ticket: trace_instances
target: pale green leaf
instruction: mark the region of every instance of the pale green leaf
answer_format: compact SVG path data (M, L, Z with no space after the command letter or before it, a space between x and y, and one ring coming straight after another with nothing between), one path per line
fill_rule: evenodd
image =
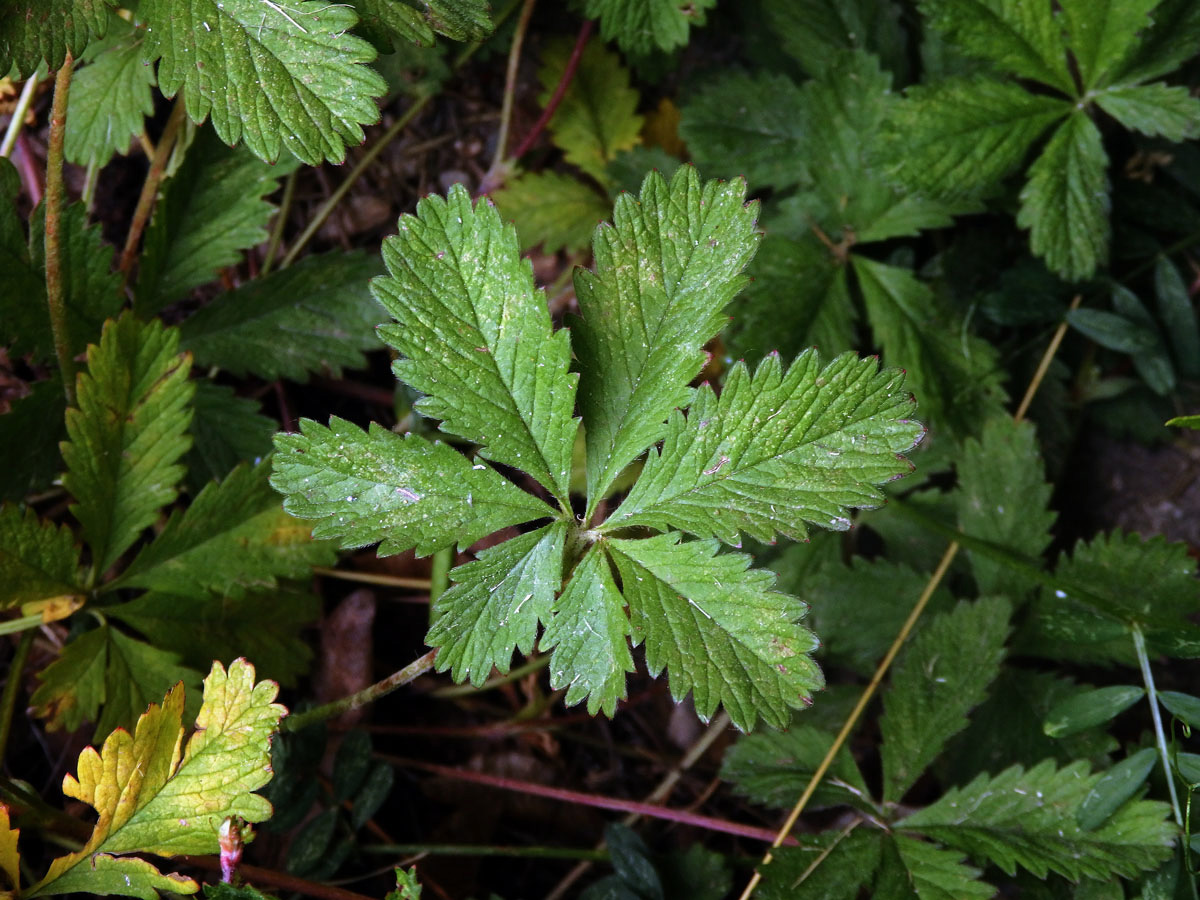
M814 726L794 724L785 732L766 731L742 737L725 753L720 774L722 780L730 783L736 793L756 803L779 809L790 809L805 790L833 743L833 735ZM869 790L849 749L843 746L835 757L832 766L818 785L809 803L809 809L849 805L871 811L873 807Z
M893 671L891 687L884 697L884 711L880 724L883 751L884 801L898 802L939 754L948 740L967 726L967 714L985 699L989 685L1000 670L1012 607L1004 598L989 598L970 603L962 602L952 611L940 614L927 624L908 646Z
M398 324L379 327L378 335L402 355L393 366L396 376L424 394L415 409L441 421L440 429L483 445L479 455L533 474L566 508L572 447L579 420L573 418L577 377L568 372L571 360L570 338L566 330L553 331L543 293L534 289L532 265L521 257L514 228L504 224L489 200L473 206L467 190L457 184L446 199L429 196L418 203L416 216L402 216L398 234L385 240L382 255L391 275L373 280L372 291Z
M116 0L16 0L5 5L4 15L0 15L0 73L6 73L15 66L17 77L31 76L43 61L50 70L59 69L68 51L78 58L92 37L104 37L110 20L110 7L116 5Z
M35 892L24 896L50 896L80 892L88 895L137 897L141 900L159 900L161 890L171 894L193 894L200 888L194 880L178 873L163 874L149 861L134 857L117 857L104 853L96 853L87 862L64 873L49 883L38 886Z
M1182 374L1194 377L1200 374L1200 324L1197 311L1188 288L1178 270L1164 255L1155 262L1154 284L1157 310L1165 332L1174 352L1175 361Z
M798 623L805 606L794 598L774 590L775 574L762 569L749 569L750 557L731 553L717 555L717 541L681 542L678 532L637 540L609 540L610 553L621 578L622 591L629 606L635 644L645 643L647 666L653 676L668 671L672 696L680 700L691 690L698 715L707 721L721 704L735 725L746 731L760 718L776 728L786 727L791 710L808 704L811 692L823 686L823 676L809 655L817 646L816 638Z
M20 853L18 849L20 830L11 827L9 807L0 805L0 870L7 879L7 887L19 894L21 885L20 868Z
M96 808L99 816L91 836L82 849L55 860L45 878L26 896L48 895L90 889L88 881L96 854L150 853L163 856L217 853L219 826L226 817L239 816L250 823L262 821L271 815L271 804L253 792L271 778L269 741L286 709L273 702L278 689L272 682L254 683L254 668L243 660L236 660L227 671L217 662L204 683L204 701L196 721L196 730L183 746L184 687L171 688L161 706L153 705L141 716L133 733L118 729L108 736L100 753L89 747L80 754L77 775L64 778L63 792ZM140 873L139 882L157 873L148 864ZM188 888L182 878L176 892ZM105 862L104 869L124 861Z
M451 670L456 681L469 677L476 686L486 681L494 667L505 673L510 667L514 648L527 655L533 651L539 620L548 621L552 601L562 582L565 525L559 521L480 552L477 559L451 570L452 586L434 601L432 625L426 637L427 645L438 648L437 667L439 671Z
M1042 879L1052 870L1074 881L1084 877L1102 880L1116 874L1127 877L1155 867L1171 854L1175 838L1175 827L1167 818L1170 808L1163 802L1140 800L1128 802L1098 829L1085 831L1074 820L1080 805L1103 774L1090 774L1086 761L1077 761L1059 770L1050 759L1027 771L1017 765L995 776L982 774L965 787L952 789L932 804L895 824L899 831L916 831L946 845L988 860L1012 876L1019 865Z
M276 587L276 578L300 579L310 575L312 565L333 566L336 556L333 545L311 540L309 528L284 512L278 495L270 488L268 462L252 467L244 465L233 470L222 483L209 483L183 512L174 512L157 538L134 559L119 578L105 588L140 587L171 594L201 597L209 594L238 600L249 592L261 592Z
M1029 180L1021 192L1021 207L1017 217L1017 225L1031 230L1031 248L1057 274L1069 280L1078 280L1091 276L1099 265L1107 261L1110 230L1108 215L1110 206L1107 170L1108 162L1099 130L1085 113L1076 111L1057 129L1042 153L1029 169Z
M1139 686L1125 685L1114 685L1079 693L1054 706L1047 715L1043 727L1045 734L1051 737L1064 737L1108 722L1145 696L1145 690Z
M772 851L772 861L762 869L763 879L759 895L765 900L792 900L811 897L826 900L856 900L862 887L869 883L879 867L882 833L870 827L860 827L848 832L840 828L802 836L800 847L780 847Z
M919 400L926 420L936 426L967 434L978 428L978 423L1001 413L998 365L994 349L981 339L963 337L959 324L928 285L918 280L911 270L881 263L853 253L851 259L876 343L882 347L884 365L905 367L907 383Z
M932 25L961 47L967 54L986 60L1007 71L1042 82L1068 94L1074 95L1074 84L1068 69L1062 27L1055 17L1053 5L1048 2L1025 2L1021 0L922 0L920 6Z
M1078 70L1083 90L1088 91L1102 84L1112 83L1111 74L1120 70L1137 46L1139 33L1144 31L1151 25L1149 15L1160 0L1061 0L1061 14L1065 25L1067 41Z
M844 354L823 366L816 352L810 349L785 370L777 354L768 355L753 374L740 362L731 370L719 398L708 385L699 389L687 415L673 411L661 451L651 450L641 474L627 498L600 529L606 531L632 526L681 529L701 537L716 537L728 544L739 544L741 531L761 541L773 541L777 533L795 540L807 539L807 523L840 531L850 527L849 510L876 507L885 501L877 486L906 475L913 468L901 454L913 448L924 435L923 425L911 418L915 407L898 370L880 370L877 361Z
M0 608L5 609L26 603L81 595L79 550L69 529L40 521L31 509L25 509L24 514L15 505L0 506Z
M177 463L191 444L186 432L191 418L190 403L195 388L188 380L190 358L178 353L178 333L156 321L144 325L128 314L106 324L99 344L88 348L88 371L78 377L78 408L68 409L66 418L69 441L62 446L67 469L62 482L76 500L70 509L83 526L83 535L91 550L95 573L104 573L155 519L160 508L173 500L184 468Z
M388 893L385 900L421 900L422 888L418 881L418 873L415 865L406 871L397 866L394 872L397 886L395 890Z
M592 41L585 47L574 76L548 124L553 141L563 151L567 160L601 183L606 183L606 167L620 152L639 144L643 118L636 113L639 97L637 91L630 87L630 77L618 55L606 49L602 42ZM572 41L551 41L543 51L538 75L543 89L538 101L546 106L560 81L572 51Z
M67 333L69 348L73 356L83 352L87 345L98 340L104 321L119 314L122 304L119 288L119 276L112 271L113 248L104 242L100 225L89 225L87 211L83 204L73 204L64 210L60 223L60 270L63 280L64 303L67 313ZM44 206L39 205L30 218L30 248L29 265L39 282L29 295L7 290L0 292L0 317L16 339L11 345L17 353L31 352L36 359L49 361L54 358L53 338L46 300L44 238L45 229ZM14 272L16 288L21 289L24 279L19 270Z
M215 660L231 661L238 656L254 657L260 672L286 686L294 686L299 676L306 673L313 656L312 643L305 631L320 615L321 601L316 595L298 589L281 587L235 598L200 594L196 591L178 595L149 592L130 602L107 608L106 613L136 628L157 647L177 653L185 665L203 667Z
M573 327L573 341L583 372L578 394L586 428L589 514L625 466L663 436L670 410L687 406L692 393L687 384L701 369L706 359L702 346L724 326L723 309L746 282L741 272L757 246L756 203L744 204L744 181L702 183L693 167L680 167L669 184L655 172L646 177L639 200L627 194L617 198L612 225L601 225L594 239L596 272L576 271L575 286L583 319Z
M1178 142L1200 135L1200 99L1192 96L1186 87L1154 83L1146 85L1119 85L1095 93L1095 103L1126 127L1152 137L1160 136L1172 142Z
M988 420L978 440L970 439L964 445L957 463L959 490L955 493L960 528L968 535L985 540L1030 558L1038 558L1049 545L1056 515L1049 507L1053 487L1046 482L1035 431L1029 423L1016 424L1007 416ZM1026 576L1000 563L967 550L980 595L1006 595L1018 602L1034 585Z
M601 544L593 544L574 570L571 578L553 606L553 617L547 622L539 647L554 649L550 664L551 687L556 690L566 688L565 703L570 706L586 698L588 712L593 715L602 709L606 715L613 716L618 701L626 697L626 676L635 670L627 641L631 626L624 599L614 583L610 563Z
M353 10L312 0L277 0L271 3L240 0L143 0L138 13L147 25L144 58L158 61L159 87L167 97L174 97L182 87L189 117L198 124L210 116L217 135L230 146L244 141L248 149L265 162L275 162L284 148L305 163L344 162L346 145L358 145L365 137L361 126L380 119L374 99L386 91L386 82L366 65L376 56L369 43L348 32L358 20Z
M979 880L980 870L966 864L962 853L944 848L900 834L893 834L886 838L874 900L900 900L905 897L920 900L989 900L997 894L992 885Z
M285 495L284 508L295 517L320 520L313 529L314 538L336 538L343 548L363 547L380 541L379 555L392 555L414 547L422 557L457 542L463 548L500 529L555 514L547 504L513 485L488 466L475 463L445 444L429 442L415 434L402 437L372 422L369 432L334 416L328 428L305 418L300 421L301 433L277 435L272 486Z
M141 57L141 39L124 19L114 18L112 33L104 41L90 45L88 55L93 60L73 73L68 100L67 120L70 124L65 133L64 153L67 160L78 165L94 164L100 166L107 164L115 153L126 153L133 136L143 132L145 116L153 114L151 87L155 85L154 67L143 64Z
M537 173L525 173L508 181L503 188L495 192L492 197L502 216L514 223L523 250L540 245L544 253L555 253L562 249L574 253L588 247L594 228L610 213L611 206L595 189L577 178L551 171Z
M1030 93L1016 84L981 78L953 79L908 89L905 102L895 105L886 155L893 175L909 188L938 196L977 195L1020 166L1030 146L1052 123L1068 114L1072 107L1063 100Z
M585 16L600 19L601 33L605 41L616 40L623 50L634 54L647 55L657 50L668 51L687 44L689 37L689 27L705 25L706 10L715 5L716 0L586 0Z
M694 162L706 172L727 177L743 176L752 189L767 187L782 190L809 180L808 158L803 153L805 135L810 126L807 120L803 91L787 76L767 72L749 73L733 72L716 79L697 92L681 110L679 136L686 144Z
M193 403L194 415L190 430L193 438L193 447L185 458L188 470L187 481L190 493L196 494L211 480L224 478L238 462L258 462L271 452L273 435L278 429L278 423L262 414L258 401L236 395L230 387L216 384L206 379L196 380L196 392Z
M191 289L214 279L219 269L240 263L243 250L267 240L267 227L275 208L263 198L276 189L278 177L286 173L287 166L270 167L243 150L226 150L204 130L187 155L183 166L166 184L146 234L136 290L135 311L147 317L185 296Z
M182 346L193 353L198 366L215 366L241 376L249 372L269 381L283 377L303 382L311 372L340 378L343 368L361 368L365 365L364 352L380 347L372 329L378 319L378 307L368 289L368 280L380 271L377 261L361 253L336 253L307 257L289 268L275 271L220 296L183 323L180 330Z

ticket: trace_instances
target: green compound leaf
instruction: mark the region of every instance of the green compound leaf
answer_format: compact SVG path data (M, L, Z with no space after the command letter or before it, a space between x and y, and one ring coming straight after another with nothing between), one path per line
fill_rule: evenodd
M807 158L803 153L806 135L811 127L805 115L804 92L787 76L763 71L753 74L735 72L716 80L697 93L682 110L679 132L696 164L706 171L731 177L742 175L753 190L770 186L780 191L809 180Z
M240 599L249 592L275 588L277 578L299 579L309 575L312 565L332 565L336 557L334 546L311 540L308 528L285 512L269 483L270 463L263 463L255 467L239 466L221 484L209 483L184 512L175 512L155 541L145 548L115 582L104 587L140 587L184 596L203 597L211 594L230 599Z
M1053 487L1046 482L1035 431L1030 423L1016 424L1007 416L988 420L978 441L970 438L965 444L957 464L959 489L956 495L959 525L965 534L985 540L1029 558L1039 558L1051 541L1050 530L1057 516L1049 507ZM967 551L980 595L1006 595L1015 600L1022 599L1035 584L1019 572L971 551Z
M1076 111L1058 128L1042 153L1029 169L1029 180L1021 192L1021 206L1017 219L1018 226L1031 229L1031 246L1034 253L1042 257L1050 269L1070 281L1090 277L1107 258L1110 232L1108 162L1099 130L1085 113Z
M694 167L681 167L668 183L655 172L646 177L639 200L624 194L616 200L612 225L601 225L594 237L596 272L576 271L575 288L583 318L573 326L574 346L583 371L579 391L587 442L588 515L625 466L663 436L671 409L686 407L693 394L687 383L701 370L706 357L701 347L726 324L721 311L746 282L741 272L757 248L756 203L744 204L744 181L701 183Z
M1110 74L1121 69L1137 47L1139 34L1150 26L1149 14L1159 4L1159 0L1064 0L1061 4L1062 16L1065 23L1067 42L1079 71L1083 89L1089 91L1102 84L1111 83Z
M301 434L277 434L272 487L285 495L284 508L295 517L320 520L313 530L313 537L337 539L343 548L363 547L380 541L379 554L386 557L413 548L421 557L458 542L463 548L504 527L555 515L546 503L516 487L487 465L477 464L445 444L429 442L414 434L402 437L372 422L369 432L334 416L328 428L306 419L300 421Z
M507 673L511 664L514 647L527 656L534 648L539 620L548 621L552 601L562 582L563 553L566 525L559 521L480 552L477 559L451 570L453 585L435 601L433 624L426 638L427 645L438 648L437 671L451 670L456 681L470 677L474 685L481 685L495 668Z
M548 171L540 173L524 173L506 183L505 187L494 193L492 197L502 216L514 223L522 249L526 250L540 245L544 253L551 254L563 249L573 254L588 246L595 226L609 214L611 207L604 197L593 188L579 179L559 173Z
M932 805L896 823L897 830L918 832L946 845L991 862L1012 876L1019 865L1042 879L1052 870L1071 880L1086 878L1103 880L1115 875L1129 878L1154 867L1171 855L1176 836L1174 825L1166 819L1170 808L1163 802L1140 800L1128 802L1101 826L1091 831L1078 826L1075 815L1091 790L1103 777L1103 773L1090 774L1087 762L1081 760L1059 769L1048 759L1028 771L1016 765L995 776L982 774L965 787L951 789Z
M971 603L960 603L953 611L938 615L918 633L895 668L890 691L885 696L881 725L884 779L883 800L898 803L950 739L968 725L967 714L986 698L987 689L1000 670L1012 607L1004 598L990 598Z
M1069 95L1074 95L1075 89L1068 67L1061 24L1055 18L1053 6L1048 3L1027 3L1022 0L921 0L921 8L933 26L947 36L968 54L991 62L1001 69L1050 85Z
M67 120L72 124L66 129L64 151L67 160L78 165L106 165L115 153L125 153L132 137L143 130L145 117L153 113L152 87L155 83L154 67L143 64L141 56L141 40L124 20L115 17L111 34L104 41L90 45L87 55L93 60L73 73L68 100Z
M725 755L721 769L721 779L731 783L736 793L760 804L779 809L790 809L806 788L833 742L833 735L814 726L793 724L786 732L762 732L742 737ZM815 809L846 805L873 810L870 793L859 768L848 748L842 746L828 773L818 785L808 806Z
M698 391L687 415L673 411L661 451L651 450L640 477L619 509L600 527L602 532L630 526L671 527L739 546L741 531L761 541L773 541L777 533L795 540L807 539L806 522L840 531L850 527L849 509L881 506L885 499L877 485L903 477L913 466L900 454L913 448L925 433L922 425L909 417L916 409L899 370L880 370L877 361L844 354L823 367L817 352L809 350L785 370L777 354L767 356L752 375L743 363L734 366L719 397L706 385Z
M378 318L378 308L368 289L367 280L381 270L376 260L361 253L337 253L307 257L289 268L271 272L219 297L183 323L180 330L182 346L193 353L198 366L216 366L240 376L249 372L269 381L283 377L303 382L311 373L326 373L338 379L344 369L365 367L364 352L380 347L372 329Z
M592 41L585 47L575 75L548 125L555 145L564 151L566 160L603 184L607 184L606 166L621 152L639 144L643 119L636 111L640 95L630 87L630 77L617 54L607 50L601 42ZM546 106L562 77L572 50L571 41L554 41L543 51L539 77L543 90L538 102Z
M1064 100L1032 94L1016 84L988 79L953 79L907 90L905 102L896 105L891 122L891 173L908 188L938 196L973 195L984 190L1021 165L1031 144L1054 122L1068 114L1072 107Z
M69 441L61 446L67 469L62 482L76 500L71 508L92 551L94 572L103 574L155 519L160 508L174 499L184 470L178 461L191 445L186 433L191 417L190 403L195 388L188 380L190 358L178 353L178 332L155 321L144 325L128 314L106 324L99 344L88 348L88 371L78 377L78 408L68 409L66 418Z
M624 51L645 56L657 50L669 51L688 43L689 27L705 25L705 11L715 5L716 0L586 0L585 16L600 19L601 33L605 41L616 40Z
M473 206L466 189L457 184L446 199L430 196L418 203L416 216L403 216L399 222L400 234L384 240L383 255L390 274L372 281L372 291L398 324L379 327L379 336L402 355L393 366L396 376L427 396L417 402L416 410L441 421L440 429L483 445L480 456L529 472L567 508L572 448L579 421L573 417L577 377L568 372L571 360L570 336L564 329L554 333L543 295L534 286L531 262L521 258L514 228L504 223L489 200Z
M978 879L982 871L966 864L962 853L899 834L893 834L883 839L882 858L873 896L877 900L989 900L996 895L996 889L991 885Z
M1172 142L1179 142L1200 135L1200 99L1191 96L1186 87L1153 83L1146 85L1119 85L1096 93L1094 102L1127 128L1152 137L1161 136Z
M246 0L145 0L138 9L147 26L144 59L158 61L159 88L169 98L183 88L188 115L198 124L210 116L217 134L230 146L242 141L259 159L274 163L284 148L305 163L344 162L346 145L364 141L363 124L374 124L380 118L374 99L386 93L386 82L366 65L376 56L369 43L348 33L358 20L352 10L311 0L277 0L271 3Z
M175 176L168 181L146 234L136 290L135 311L147 318L184 296L193 288L213 280L219 269L240 263L243 250L267 240L267 226L276 209L263 198L277 188L279 178L288 172L289 165L268 166L242 149L228 150L203 130Z
M79 550L69 529L40 521L31 509L25 509L24 514L15 505L0 506L0 609L6 609L28 603L80 595L84 591L81 586Z
M104 37L110 21L110 7L117 5L115 0L18 0L7 5L0 19L0 72L6 73L15 65L17 78L30 77L43 61L51 71L60 67L68 51L78 57L92 37Z
M698 715L708 721L720 703L740 730L750 730L759 717L775 728L786 728L792 709L808 704L811 692L824 686L823 676L809 655L818 645L812 634L797 623L806 608L797 599L774 590L775 575L767 570L749 569L750 556L730 553L717 555L717 541L680 542L680 533L670 533L639 540L609 540L608 545L622 582L622 591L629 606L635 645L644 642L648 669L654 677L667 668L672 696L680 700L691 690Z
M79 851L54 860L45 878L25 896L44 896L77 891L95 892L100 885L116 887L115 894L152 898L156 887L187 893L197 890L195 882L177 875L162 876L147 861L115 859L114 854L149 853L162 856L215 854L218 850L218 828L226 817L237 816L254 823L271 816L271 804L252 792L271 779L269 741L286 709L273 702L278 689L272 682L254 683L254 667L239 659L226 670L216 662L204 685L204 701L196 721L196 729L184 747L184 689L177 685L166 696L161 706L153 705L139 719L133 734L119 729L108 736L100 753L89 747L80 754L77 777L65 776L63 793L94 806L99 814L92 836Z
M540 646L554 649L550 666L552 689L568 688L564 702L572 706L587 697L587 711L593 715L601 709L609 716L614 714L617 702L626 696L626 675L635 670L627 641L632 626L625 610L625 601L613 580L610 564L602 546L594 543L575 569L568 584L554 604L553 618L547 622Z

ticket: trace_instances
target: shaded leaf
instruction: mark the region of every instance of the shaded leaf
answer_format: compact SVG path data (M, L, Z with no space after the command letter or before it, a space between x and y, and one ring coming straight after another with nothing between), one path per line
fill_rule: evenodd
M191 493L196 494L211 480L224 478L239 462L258 462L271 452L273 435L278 429L278 422L261 414L259 402L249 398L237 396L230 387L199 378L193 402L194 415L190 430L194 444L185 458L187 466L187 483Z
M43 61L51 71L59 68L68 51L77 58L92 37L104 37L110 20L109 7L116 5L116 0L19 0L9 6L0 20L0 72L8 72L14 65L18 77L31 76Z
M911 897L920 900L988 900L996 895L995 887L979 879L980 870L966 864L960 852L949 850L900 834L894 834L884 840L882 861L874 895L875 900L906 900Z
M1046 717L1043 728L1047 736L1062 737L1108 722L1145 696L1145 690L1139 686L1113 685L1077 694L1054 706Z
M24 515L17 506L0 506L0 608L9 608L28 603L82 594L79 550L69 529L39 520L32 509L25 508Z
M1153 746L1139 750L1106 771L1101 779L1094 784L1076 812L1076 819L1080 827L1087 831L1097 828L1105 822L1128 800L1139 791L1157 762L1157 750Z
M645 55L657 50L669 51L687 43L689 38L689 27L705 25L706 10L715 5L716 0L587 0L584 10L587 17L600 19L601 33L605 41L615 40L627 52Z
M1150 24L1149 14L1158 4L1159 0L1063 0L1061 8L1066 31L1066 38L1079 71L1082 87L1086 91L1111 81L1111 73L1119 70L1137 47L1139 33L1147 29Z
M761 896L766 900L790 900L797 897L818 897L827 900L854 900L858 897L860 888L871 881L880 863L881 833L867 827L859 827L847 833L845 829L829 830L816 834L804 835L800 847L781 847L772 851L772 860L763 870Z
M1200 326L1190 293L1178 270L1165 256L1155 263L1155 291L1159 316L1172 347L1176 364L1183 375L1195 377L1200 374Z
M1148 85L1120 85L1097 92L1095 102L1127 128L1152 137L1161 136L1172 142L1179 142L1200 134L1200 99L1191 96L1186 88L1153 83Z
M608 214L610 206L596 190L576 178L551 171L524 174L508 181L504 187L492 195L501 215L514 223L522 249L541 246L544 253L555 253L562 249L575 253L588 246L594 229Z

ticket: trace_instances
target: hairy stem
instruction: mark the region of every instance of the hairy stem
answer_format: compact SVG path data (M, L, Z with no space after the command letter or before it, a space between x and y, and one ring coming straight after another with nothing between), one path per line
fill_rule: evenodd
M1155 685L1148 655L1144 636L1140 628L1134 627L1132 634L1133 642L1140 666L1150 708L1154 730L1166 781L1169 789L1170 800L1176 822L1182 829L1185 821L1180 804L1170 763L1169 747L1162 721Z
M26 80L13 111L11 118L2 141L0 141L0 157L6 158L10 155L23 126L30 106L40 80L36 73Z
M68 405L73 406L75 402L75 383L73 362L70 351L65 292L62 270L61 243L62 212L65 192L63 179L65 134L68 99L73 68L73 58L69 50L56 76L49 131L46 180L44 241L45 249L45 275L49 315L56 355Z
M431 650L417 660L379 682L349 696L295 715L286 717L281 724L281 731L292 732L300 730L307 726L362 707L413 681L418 677L432 670L438 650Z
M11 724L24 670L35 633L31 628L22 634L9 665L7 677L0 699L0 759L4 759L11 730Z
M172 111L154 152L147 175L142 188L118 266L121 276L121 295L125 293L137 255L142 236L150 218L160 185L165 175L167 165L177 137L186 116L186 110L183 95L176 96Z

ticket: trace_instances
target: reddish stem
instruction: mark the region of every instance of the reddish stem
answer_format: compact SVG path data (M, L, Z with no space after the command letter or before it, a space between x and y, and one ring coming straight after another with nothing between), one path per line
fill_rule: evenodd
M648 803L612 798L601 795L580 792L497 776L463 770L422 761L389 757L398 764L420 769L445 777L501 789L539 796L564 802L663 819L712 831L726 833L768 842L775 840L776 835L774 831ZM784 842L796 845L795 839L788 837Z
M579 32L576 43L564 69L562 76L541 115L511 156L517 160L529 150L545 128L552 117L570 85L578 68L582 54L593 27L593 22L589 19L584 22Z
M322 900L373 900L368 896L330 885L310 881L281 872L256 866L243 864L238 867L239 874L249 882L295 892ZM217 857L204 856L183 855L177 858L195 867L215 873L221 871L221 864Z

